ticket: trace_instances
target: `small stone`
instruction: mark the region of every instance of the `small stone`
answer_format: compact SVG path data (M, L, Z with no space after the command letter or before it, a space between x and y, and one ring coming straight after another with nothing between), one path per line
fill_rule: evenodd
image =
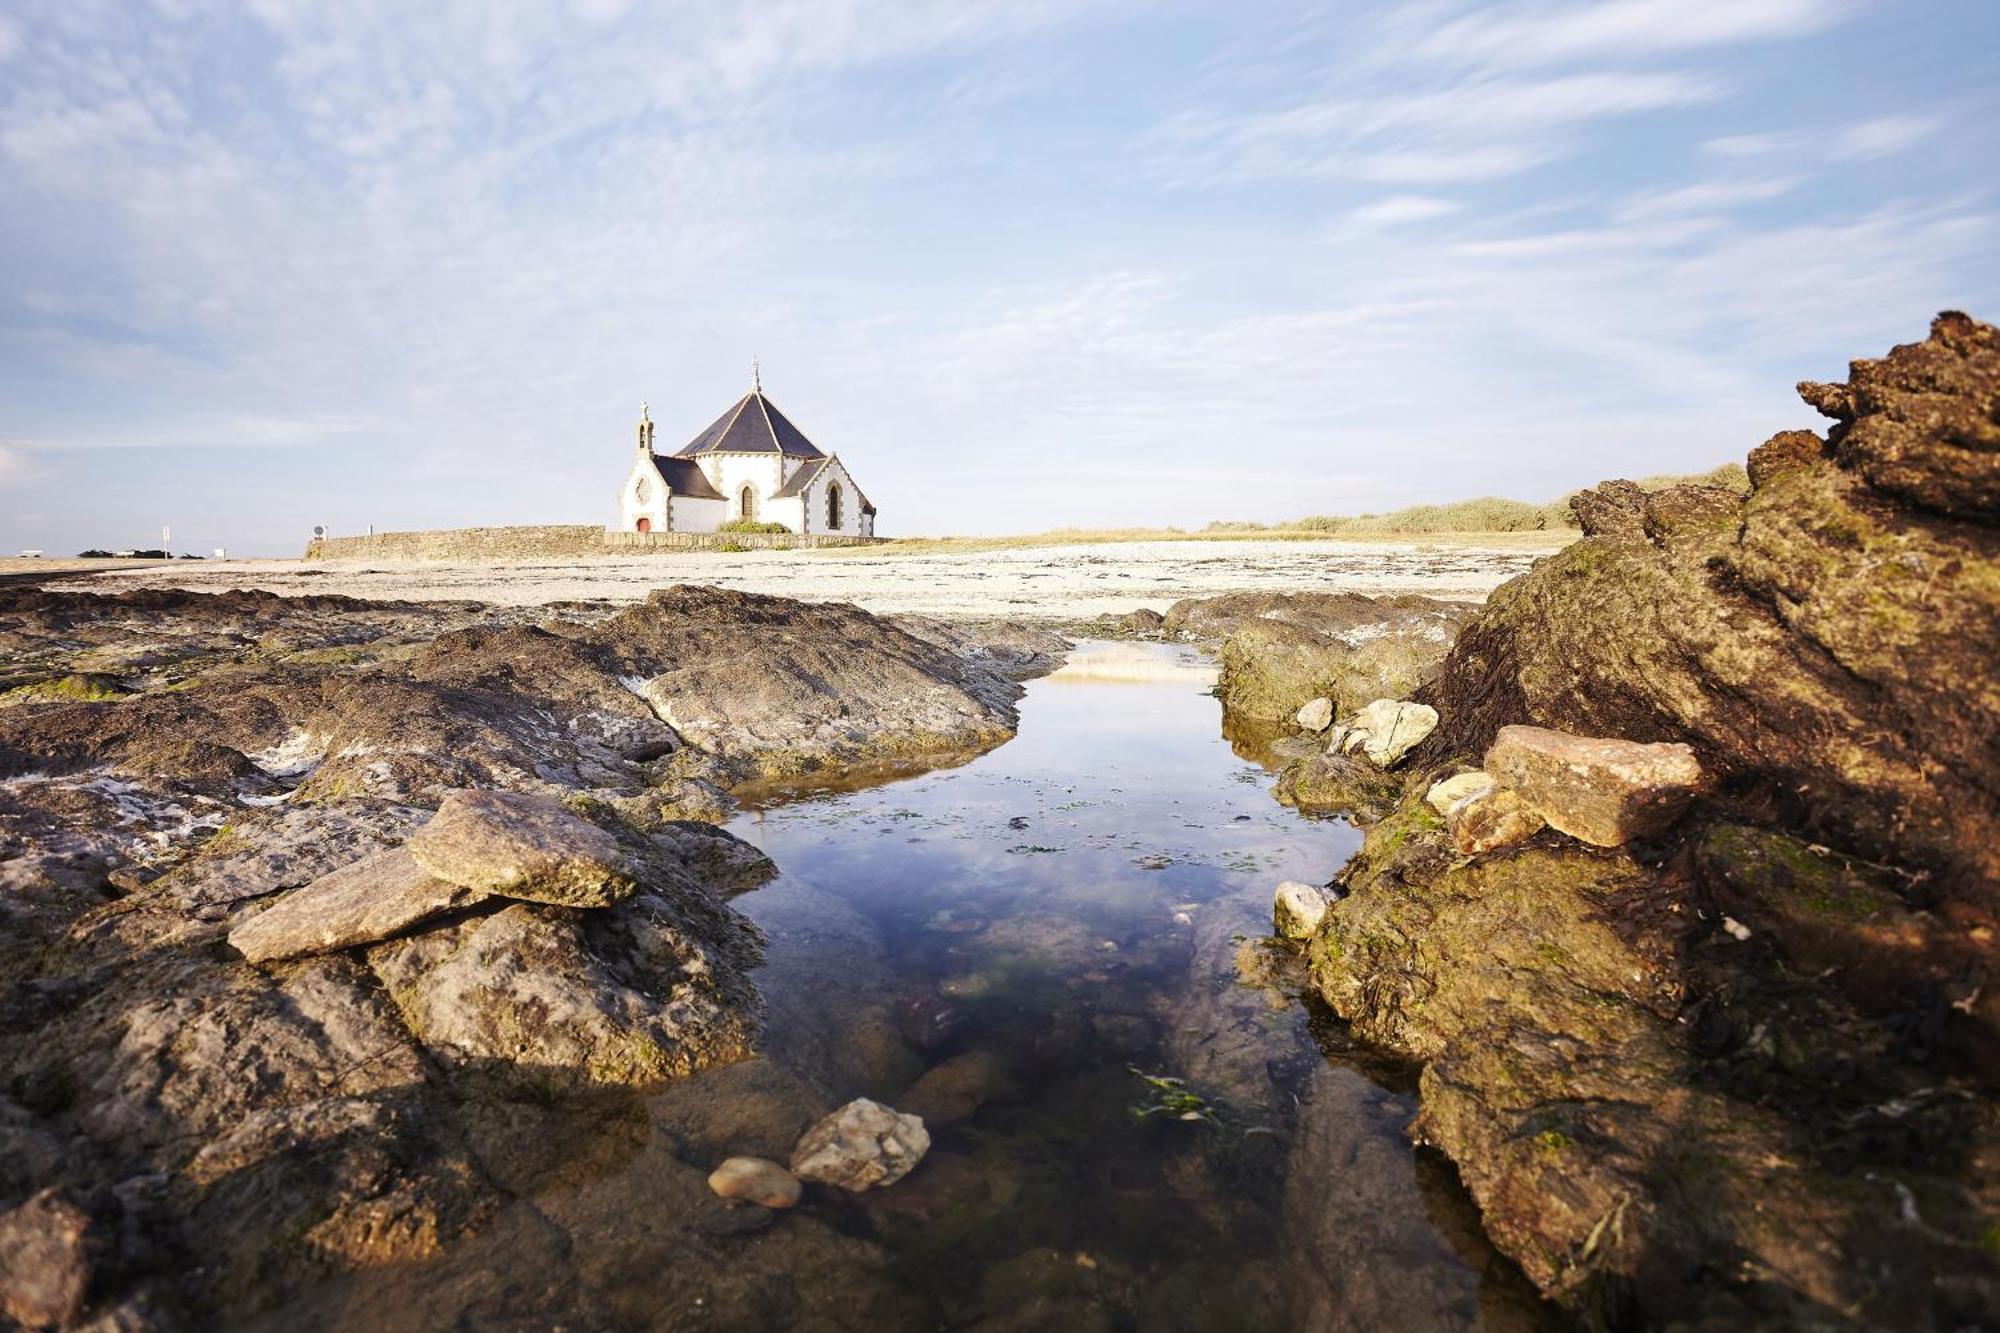
M760 1157L736 1156L724 1160L708 1177L709 1188L719 1197L742 1200L769 1209L787 1209L796 1205L802 1194L802 1185L799 1179L778 1163Z
M407 849L427 871L449 882L499 896L570 907L606 907L634 893L637 883L614 837L550 797L480 789L450 791L433 819L410 836Z
M1722 920L1723 929L1730 937L1738 942L1746 942L1753 936L1751 929L1732 917L1725 915Z
M1274 897L1274 923L1278 934L1285 938L1299 940L1310 938L1318 929L1329 908L1328 899L1321 889L1297 881L1286 881L1278 884Z
M1454 804L1446 817L1447 828L1460 855L1472 856L1518 845L1543 829L1546 821L1514 791L1489 784Z
M1350 754L1358 750L1380 768L1392 767L1434 731L1439 721L1439 714L1430 706L1389 699L1378 699L1365 706L1335 733L1338 752Z
M1516 725L1501 728L1483 765L1500 784L1513 790L1555 829L1597 846L1619 846L1634 838L1657 836L1673 824L1704 788L1704 775L1691 747L1680 743L1650 744L1617 739L1582 737L1542 728Z
M1440 780L1432 785L1426 793L1426 802L1441 816L1449 816L1452 807L1469 798L1492 788L1495 784L1492 776L1478 769Z
M111 1246L105 1222L66 1191L51 1187L0 1215L0 1309L10 1321L30 1329L69 1327L83 1311L92 1281Z
M272 906L236 926L229 934L229 943L253 963L324 953L387 939L420 921L484 900L487 894L439 879L423 868L405 848L394 848L368 856L281 895Z
M895 1183L915 1167L929 1149L931 1139L920 1116L901 1113L867 1098L857 1098L813 1125L796 1144L790 1160L791 1171L801 1178L858 1192Z
M1295 715L1295 721L1304 730L1315 733L1324 731L1333 721L1334 706L1330 698L1320 697L1311 700L1300 708Z
M899 1099L928 1126L956 1124L972 1118L983 1105L992 1100L1005 1081L1005 1071L996 1057L988 1051L974 1050L950 1058L926 1071Z

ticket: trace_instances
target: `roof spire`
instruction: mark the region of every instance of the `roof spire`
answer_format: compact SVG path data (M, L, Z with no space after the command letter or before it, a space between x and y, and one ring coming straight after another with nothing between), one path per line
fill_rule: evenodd
M752 377L753 381L752 389L753 393L761 393L761 381L759 364L757 359L753 353Z

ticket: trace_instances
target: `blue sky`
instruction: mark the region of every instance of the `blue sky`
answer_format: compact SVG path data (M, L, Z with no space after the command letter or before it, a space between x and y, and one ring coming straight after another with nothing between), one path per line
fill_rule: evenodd
M2000 318L2000 5L1987 0L1556 0L1344 4L711 0L686 5L130 0L9 0L0 29L0 550L148 544L171 522L177 548L291 555L309 532L609 519L641 399L677 446L744 391L753 354L775 402L851 466L891 533L996 532L1353 512L1487 493L1541 499L1601 478L1707 467L1812 417L1789 387L1919 336L1940 307Z

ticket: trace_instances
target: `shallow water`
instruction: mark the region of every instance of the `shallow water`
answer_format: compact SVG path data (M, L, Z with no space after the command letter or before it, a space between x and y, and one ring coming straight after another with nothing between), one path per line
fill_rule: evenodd
M1322 883L1359 844L1345 822L1305 819L1272 800L1269 776L1223 737L1210 662L1190 650L1164 645L1083 644L1061 671L1030 686L1017 739L966 766L867 791L806 793L731 823L784 868L779 882L735 900L771 937L769 961L758 977L773 1009L769 1049L775 1062L844 1096L865 1093L927 1114L935 1143L923 1168L859 1208L868 1236L891 1251L894 1274L942 1323L1122 1327L1532 1327L1543 1321L1523 1283L1489 1252L1449 1167L1418 1161L1403 1132L1416 1107L1399 1070L1364 1071L1331 1016L1308 1013L1294 955L1267 943L1272 886L1286 877Z
M1273 801L1255 737L1224 737L1207 662L1178 647L1083 644L1064 670L1028 686L1018 738L962 766L870 789L799 791L730 825L774 856L781 877L734 900L770 937L758 982L769 1003L766 1054L650 1091L565 1102L468 1102L466 1144L514 1200L431 1263L325 1283L254 1322L258 1327L673 1329L1540 1329L1554 1324L1518 1273L1494 1256L1450 1167L1411 1148L1406 1130L1416 1108L1407 1073L1350 1050L1339 1024L1301 998L1296 955L1266 942L1272 886L1285 877L1324 882L1359 842L1345 823L1307 820ZM724 1204L705 1188L706 1172L735 1153L783 1159L806 1124L858 1094L924 1113L934 1144L904 1181L857 1196L817 1185L788 1213Z

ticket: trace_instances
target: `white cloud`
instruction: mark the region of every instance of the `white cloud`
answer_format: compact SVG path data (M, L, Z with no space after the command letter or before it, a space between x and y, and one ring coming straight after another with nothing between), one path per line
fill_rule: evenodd
M1349 215L1351 221L1362 226L1384 227L1435 219L1459 211L1462 206L1458 201L1434 196L1412 195L1393 195L1354 209Z
M1777 198L1797 188L1803 178L1796 176L1774 176L1759 178L1710 180L1673 188L1644 191L1630 196L1615 212L1619 220L1630 222L1670 216L1723 212Z
M1812 129L1798 129L1719 137L1703 142L1702 152L1726 160L1749 160L1779 156L1821 163L1834 163L1878 158L1902 152L1933 136L1946 122L1941 115L1898 114L1849 124Z
M1797 36L1832 26L1854 9L1849 0L1593 0L1587 3L1532 2L1489 6L1439 25L1413 42L1414 53L1429 58L1525 66L1586 58L1626 59L1743 42Z

